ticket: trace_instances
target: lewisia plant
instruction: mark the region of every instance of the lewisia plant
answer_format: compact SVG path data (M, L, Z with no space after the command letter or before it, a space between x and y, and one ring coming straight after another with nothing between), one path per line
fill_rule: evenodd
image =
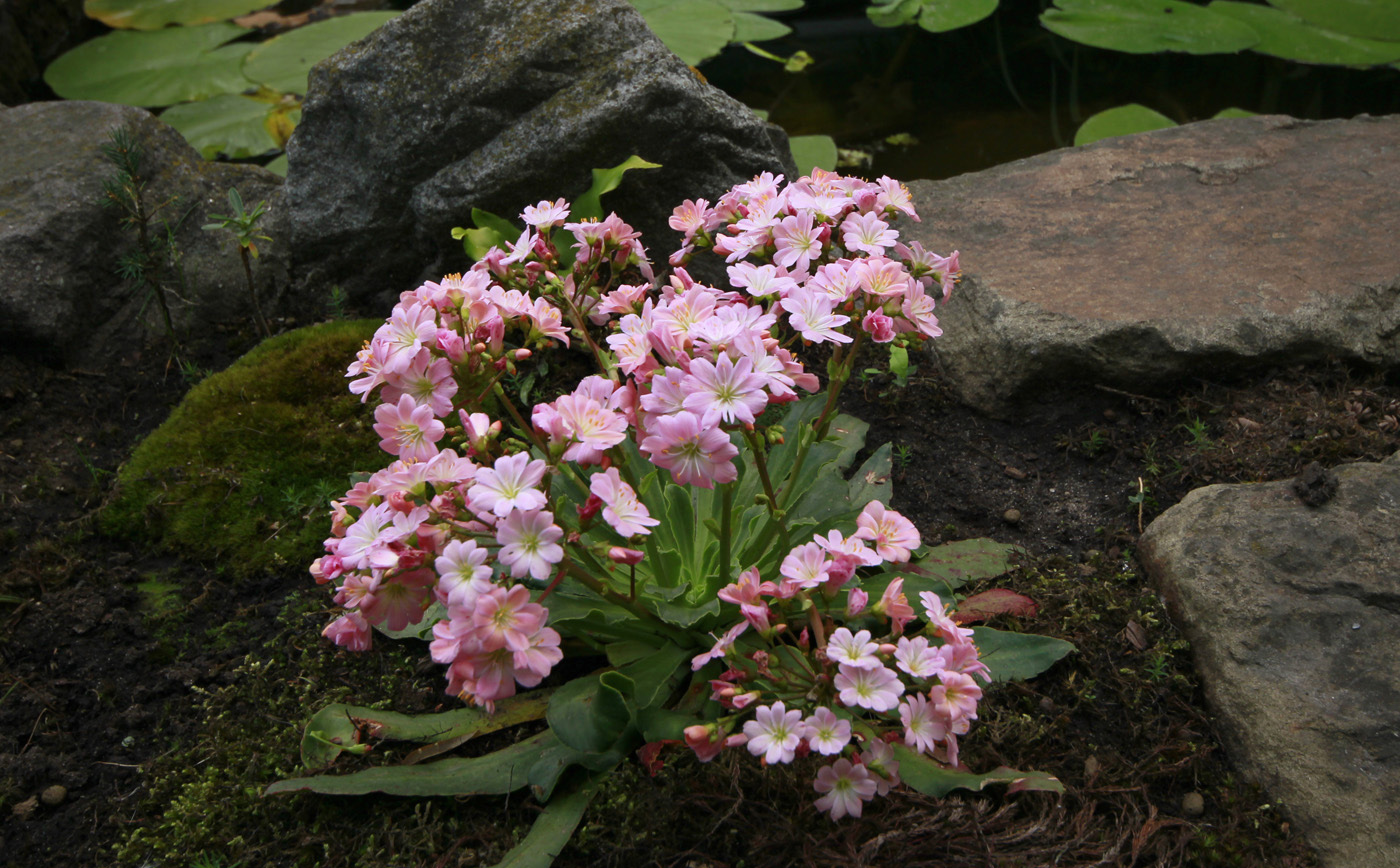
M353 394L379 399L373 428L393 460L333 502L333 532L311 571L344 610L324 634L349 650L369 649L373 631L428 638L432 659L446 667L447 692L487 711L546 680L565 655L606 656L610 665L553 689L541 751L557 758L550 768L527 767L530 782L548 792L563 767L606 770L636 749L652 759L664 744L685 744L704 762L727 749L746 750L769 765L816 753L827 760L815 777L816 805L833 818L861 814L864 803L901 782L895 751L953 769L989 676L972 636L912 561L922 544L915 525L881 501L890 494L888 446L848 477L865 425L837 412L837 397L867 342L903 347L941 335L935 311L955 287L959 261L899 241L898 222L917 219L907 187L887 177L873 183L816 170L792 184L766 173L725 193L717 202L686 201L670 220L685 239L664 279L655 274L637 234L616 216L573 222L564 199L525 208L519 239L493 248L469 271L408 291L348 370ZM582 352L598 370L552 401L519 407L521 369L558 343ZM728 286L702 284L686 268L698 254L722 259ZM801 350L826 344L826 389L804 364Z

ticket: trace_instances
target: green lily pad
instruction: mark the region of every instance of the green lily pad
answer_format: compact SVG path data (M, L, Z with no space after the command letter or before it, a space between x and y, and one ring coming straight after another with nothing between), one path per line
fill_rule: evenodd
M837 160L837 150L834 140L829 136L823 135L789 136L790 149L800 175L808 175L815 166L833 171Z
M1217 112L1211 119L1227 119L1255 117L1258 113L1235 107L1230 107Z
M716 55L734 40L735 24L732 9L717 0L634 0L634 4L649 27L664 44L688 65L695 66Z
M288 170L288 161L286 155L284 154L274 159L264 167L272 173L285 178Z
M249 53L244 63L243 72L249 79L281 93L306 94L307 76L314 65L366 36L399 14L395 12L366 12L329 19L287 32L259 45Z
M224 44L250 31L232 24L221 23L192 27L179 27L156 31L116 31L83 43L58 58L45 70L44 79L57 94L67 99L93 100L145 107L157 107L224 94L238 93L253 86L241 71L244 59L255 46L243 43L228 45Z
M172 106L160 115L161 119L179 132L207 159L214 159L220 154L233 159L252 157L278 150L281 146L268 129L268 122L278 106L246 96L234 94L217 96L209 99Z
M931 32L945 32L968 26L989 17L997 8L1000 0L876 0L867 10L868 17L878 26L892 27L915 23L922 28Z
M790 27L782 23L755 13L735 10L732 14L734 26L733 42L739 43L764 41L783 37L792 32Z
M1262 38L1251 49L1259 53L1302 63L1356 65L1380 65L1400 60L1400 42L1387 42L1350 36L1323 29L1280 9L1227 0L1215 0L1208 8L1214 12L1232 17L1252 27Z
M1268 0L1271 5L1293 14L1316 26L1341 34L1372 40L1400 40L1400 5L1392 0Z
M1231 18L1181 0L1056 0L1057 7L1043 12L1040 19L1043 26L1060 36L1089 46L1131 53L1150 53L1174 51L1196 54L1233 53L1249 48L1259 41L1259 36L1249 26Z
M86 0L83 13L116 29L158 30L172 24L189 26L224 21L273 5L267 0Z
M1176 126L1176 122L1162 114L1139 104L1135 103L1104 110L1090 117L1081 125L1074 138L1074 146L1085 145L1105 138L1127 135Z

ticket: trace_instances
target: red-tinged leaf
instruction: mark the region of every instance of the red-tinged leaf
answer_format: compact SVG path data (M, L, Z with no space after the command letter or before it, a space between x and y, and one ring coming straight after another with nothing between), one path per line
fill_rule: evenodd
M655 777L664 767L664 761L660 757L661 752L667 745L679 744L683 742L668 739L664 740L648 742L636 751L638 759L650 776Z
M960 625L984 621L993 616L1005 614L1021 617L1034 617L1038 610L1038 606L1032 599L1004 588L995 588L976 594L962 601L953 615L953 620Z

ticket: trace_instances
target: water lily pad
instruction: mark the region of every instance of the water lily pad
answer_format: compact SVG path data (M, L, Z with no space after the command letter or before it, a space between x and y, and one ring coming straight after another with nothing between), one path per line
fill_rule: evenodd
M1302 63L1355 65L1380 65L1400 60L1400 42L1387 42L1350 36L1323 29L1280 9L1228 0L1215 0L1208 8L1214 12L1232 17L1252 27L1262 38L1251 50L1264 54Z
M999 5L999 0L878 0L866 10L870 19L879 26L892 27L915 23L922 28L931 32L945 32L968 26L984 19L993 13Z
M1400 41L1400 5L1393 0L1269 0L1270 5L1277 7L1321 28L1350 36L1373 40Z
M1135 103L1108 109L1091 116L1081 126L1074 137L1074 145L1085 145L1105 138L1127 135L1175 126L1176 122L1162 114L1139 104Z
M1086 45L1131 53L1150 53L1174 51L1196 54L1233 53L1252 47L1260 38L1251 27L1231 18L1181 0L1056 0L1056 7L1041 14L1041 24L1058 35Z
M1226 119L1256 117L1258 113L1235 107L1230 107L1217 112L1211 119Z
M830 136L822 135L807 135L789 137L790 149L800 175L808 175L815 166L830 170L835 168L837 157L837 149L834 141Z
M158 30L172 24L189 26L228 20L271 5L270 0L85 0L84 11L86 15L116 29Z
M649 27L667 47L689 65L694 66L716 55L734 39L735 23L732 9L717 0L634 0L634 4Z
M234 94L172 106L161 114L161 119L179 132L207 159L213 159L221 154L234 159L252 157L281 149L285 143L285 137L280 138L273 133L284 120L294 126L300 115L300 108L272 105L252 97Z
M399 14L395 12L367 12L329 19L284 33L258 46L249 53L244 63L243 72L250 79L271 89L284 93L305 94L307 89L307 77L312 66L354 42L360 40Z
M780 22L754 13L742 11L733 11L732 15L734 26L733 42L739 43L764 41L783 37L791 33L791 28Z
M284 153L268 163L265 167L269 172L285 178L288 170L288 159Z
M44 79L57 94L67 99L93 100L145 107L156 107L223 94L238 93L253 86L241 71L244 59L254 47L251 43L224 44L250 31L232 24L219 23L193 27L179 27L158 31L116 31L83 43L58 58L45 70Z

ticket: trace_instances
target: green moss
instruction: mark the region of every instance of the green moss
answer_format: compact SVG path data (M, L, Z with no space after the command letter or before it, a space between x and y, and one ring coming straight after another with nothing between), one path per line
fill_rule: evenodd
M386 463L371 430L372 411L347 391L343 370L380 323L368 320L328 323L297 330L265 341L231 367L195 386L162 426L145 439L119 474L115 497L101 516L103 531L163 547L182 555L217 561L238 577L289 564L300 564L314 558L329 528L326 500L345 491L348 474Z

